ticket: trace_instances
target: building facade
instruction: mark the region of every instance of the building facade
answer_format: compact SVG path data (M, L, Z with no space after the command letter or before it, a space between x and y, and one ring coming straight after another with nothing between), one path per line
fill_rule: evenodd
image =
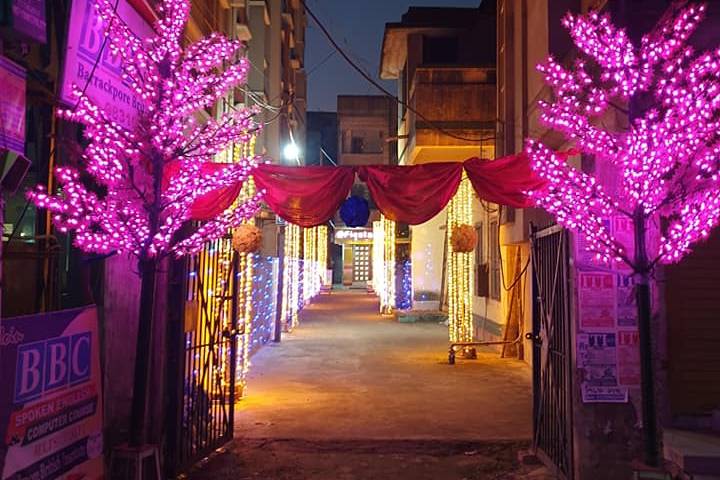
M236 11L236 31L242 34L247 44L247 55L252 65L245 91L237 92L235 100L238 104L257 108L261 111L258 117L263 124L263 129L256 142L256 153L267 157L271 162L299 165L305 163L307 121L306 117L307 101L306 75L304 68L306 16L300 0L237 0L232 2ZM266 209L258 221L263 233L262 254L276 256L282 255L282 230L278 228L275 215ZM298 157L288 159L283 156L284 148L290 144L296 144L300 153Z
M398 23L386 23L380 68L380 78L398 80L398 96L402 102L398 112L398 164L415 165L430 162L461 162L473 157L495 159L496 77L496 11L493 2L481 2L476 8L411 7ZM527 240L511 243L506 239L513 212L473 199L472 222L479 235L473 263L474 289L472 293L474 334L476 340L516 339L521 329L519 322L529 322L529 309L510 309L510 300L518 295L503 288L502 278L511 279L516 275L517 258L527 263L528 253ZM446 209L433 219L422 225L410 227L412 270L413 304L416 309L440 310L446 302L447 292ZM516 287L528 280L526 276ZM527 297L518 300L527 303Z
M337 136L338 165L345 166L376 165L391 165L397 163L395 138L397 127L397 107L394 101L385 96L363 95L342 95L337 98ZM375 206L364 183L356 179L350 195L362 197L368 201L370 209L368 225L364 230L348 229L338 214L335 219L335 245L333 263L336 277L342 276L342 284L365 288L372 279L372 224L380 218L379 212Z

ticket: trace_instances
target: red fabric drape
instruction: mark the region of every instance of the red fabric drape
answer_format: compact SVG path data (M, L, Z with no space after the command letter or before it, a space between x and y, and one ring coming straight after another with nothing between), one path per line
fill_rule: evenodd
M462 163L432 163L409 166L364 166L358 167L359 176L367 185L371 195L379 210L388 218L397 222L415 225L428 221L440 212L455 194L461 181Z
M531 168L529 158L523 153L494 160L470 159L464 162L432 163L410 166L359 166L357 171L361 179L365 182L376 205L385 216L398 222L413 225L424 223L439 213L455 194L461 180L463 167L480 199L518 208L533 206L523 192L543 188L546 183ZM273 211L287 221L305 227L321 225L331 219L347 196L354 181L355 167L296 167L262 164L253 173L257 188L265 190L264 199ZM196 220L208 220L221 213L230 206L241 190L242 185L239 181L236 185L208 193L196 201L191 210L191 217ZM225 166L219 163L207 163L202 170L209 173ZM174 173L171 167L166 173L166 179L170 179ZM575 152L557 152L565 156Z
M237 182L230 186L209 192L195 200L190 209L190 218L193 220L203 221L210 220L219 215L231 206L240 193L242 188L243 182ZM179 169L179 164L175 162L167 165L164 171L163 188L166 188L172 180L173 176L177 174ZM208 162L202 165L202 174L211 174L227 166L229 164L223 163Z
M503 205L520 208L532 207L532 203L523 192L543 188L546 182L532 170L529 159L525 153L521 153L494 160L485 160L478 158L471 158L464 162L464 168L476 192L481 199Z
M350 167L292 167L268 164L261 164L253 173L256 185L260 189L265 190L264 200L274 212L288 222L304 227L310 227L324 224L334 216L341 204L346 198L354 182L354 169Z

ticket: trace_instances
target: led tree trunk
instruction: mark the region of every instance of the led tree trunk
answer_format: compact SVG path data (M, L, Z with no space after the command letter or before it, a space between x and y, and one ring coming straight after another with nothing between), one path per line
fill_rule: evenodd
M624 30L615 27L607 16L594 12L581 16L567 15L563 21L580 53L570 69L551 58L538 67L554 94L549 101L540 103L542 121L563 134L584 153L594 157L604 169L614 173L614 181L593 177L566 164L565 159L538 141L529 140L526 148L536 171L547 180L546 188L530 193L536 204L554 215L559 223L578 233L598 262L627 264L634 275L640 347L642 406L645 460L650 465L658 465L659 447L655 402L651 333L651 276L657 264L677 262L689 251L692 244L708 236L720 217L720 50L697 53L686 44L704 15L705 6L679 1L670 8L652 31L643 36L638 46L632 43ZM633 225L632 240L619 238L608 228L606 220L614 217L627 218ZM604 121L614 109L628 116L629 126L623 129L607 128Z
M157 266L168 255L181 256L199 251L205 243L225 235L230 228L253 216L258 209L261 192L232 207L184 235L179 230L193 218L193 205L207 193L244 181L257 163L256 158L246 158L218 169L206 167L217 154L236 144L250 142L258 129L252 120L255 110L239 109L200 124L197 113L206 111L230 90L245 80L250 63L239 57L241 44L215 33L183 48L183 34L190 8L189 0L164 0L159 8L159 19L154 27L155 35L147 39L139 39L116 14L113 0L96 0L96 7L103 21L111 52L122 60L124 82L131 86L140 106L138 121L130 127L114 122L101 107L76 88L77 104L74 109L59 112L60 116L83 125L88 142L78 168L62 167L55 170L59 192L46 192L40 185L28 195L36 205L52 211L55 226L62 232L73 232L75 245L85 251L106 254L114 252L130 254L137 258L141 284L131 425L131 445L144 444L151 339Z

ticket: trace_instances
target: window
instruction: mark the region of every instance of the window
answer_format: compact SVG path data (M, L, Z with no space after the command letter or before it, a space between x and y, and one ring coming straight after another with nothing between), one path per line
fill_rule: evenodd
M354 130L344 133L343 152L353 154L375 154L382 153L384 148L383 132L378 130Z
M351 149L350 153L352 153L356 154L363 153L364 149L364 139L361 137L352 137L351 142Z
M457 64L459 59L459 45L458 38L454 37L423 37L423 64L430 65L438 65Z
M490 282L490 297L496 300L500 300L501 291L500 250L498 234L498 220L492 220L489 225L488 240L489 257L490 261L489 270Z
M483 224L481 223L476 225L477 243L475 250L475 282L476 288L475 295L479 297L489 297L489 278L488 265L485 258L484 243L484 231Z
M567 30L563 28L550 28L548 41L549 51L556 59L563 60L573 47L573 43ZM581 2L578 0L555 0L548 3L548 25L560 25L563 17L569 12L576 13L580 13L581 9Z

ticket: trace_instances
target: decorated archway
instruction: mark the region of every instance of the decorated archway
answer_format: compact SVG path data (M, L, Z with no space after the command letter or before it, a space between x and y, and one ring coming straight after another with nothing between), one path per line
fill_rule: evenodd
M448 207L447 236L447 266L449 337L451 342L472 342L472 249L457 246L462 242L462 228L472 222L473 189L480 200L522 209L532 205L525 192L541 189L545 183L533 171L526 155L522 153L493 160L472 158L462 162L431 163L408 166L375 165L352 167L295 167L262 163L253 172L254 182L270 209L288 223L284 239L284 261L281 316L286 329L297 326L299 309L328 283L327 272L323 266L327 258L328 230L326 226L348 196L356 177L366 184L370 195L381 214L381 220L373 225L373 286L379 297L381 312L390 315L397 306L395 243L396 224L418 225L427 222ZM201 220L212 218L231 206L241 189L241 182L208 193L194 203L192 210L194 219ZM224 169L224 164L215 163L204 166L209 171Z

